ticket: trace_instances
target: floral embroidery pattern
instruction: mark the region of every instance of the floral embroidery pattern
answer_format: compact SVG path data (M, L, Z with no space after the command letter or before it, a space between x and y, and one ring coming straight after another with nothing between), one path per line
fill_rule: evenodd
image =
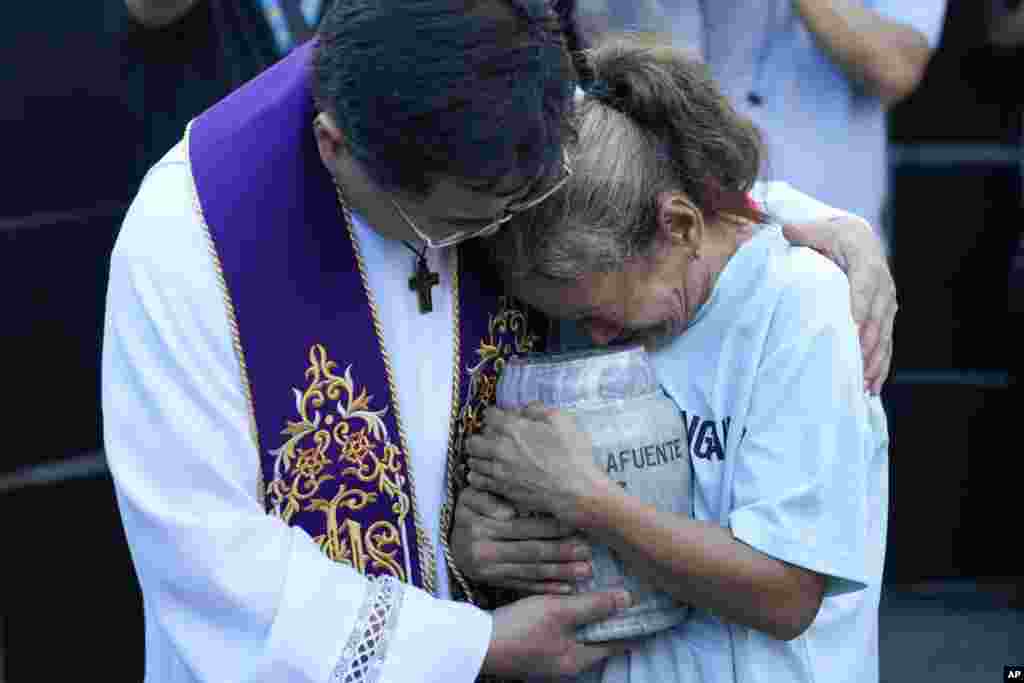
M348 437L344 444L343 451L344 459L361 466L367 455L373 450L373 445L366 434L366 429L362 429Z
M498 299L498 313L489 317L486 336L481 339L476 351L477 363L464 368L469 380L464 402L454 420L454 438L449 451L447 493L441 513L442 529L442 547L448 563L449 577L453 580L452 590L456 599L465 600L486 608L492 608L508 602L510 598L503 589L488 589L482 586L473 587L454 561L448 541L451 533L454 507L459 493L467 484L468 467L464 446L465 439L482 430L486 408L495 403L497 387L508 356L534 351L540 338L529 331L527 315L515 306L507 296Z
M323 521L316 526L325 530L313 539L331 559L348 564L363 573L393 576L404 582L407 573L402 533L412 503L405 489L406 479L402 449L391 441L384 419L388 409L374 410L365 387L357 388L349 365L340 377L324 346L315 344L309 351L305 389L294 389L297 419L287 421L280 435L288 437L281 446L269 452L273 459L272 481L267 488L267 502L270 513L292 525L297 514L312 513L323 515ZM389 501L394 520L378 519L364 528L355 514L383 497Z
M458 453L462 453L462 442L468 437L481 431L484 426L484 411L495 403L497 386L507 357L532 351L540 339L529 331L525 313L512 305L512 301L507 297L499 297L498 313L489 317L488 334L480 342L476 352L478 362L466 368L469 378L469 386L465 400L460 411L458 422L459 436Z

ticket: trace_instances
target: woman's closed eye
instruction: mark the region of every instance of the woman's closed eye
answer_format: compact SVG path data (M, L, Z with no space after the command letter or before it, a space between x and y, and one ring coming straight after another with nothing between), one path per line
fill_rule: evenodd
M484 228L494 222L495 218L447 218L444 223L461 230L471 230Z
M624 328L622 324L594 317L587 316L577 321L578 328L592 339L595 343L602 344L606 344L616 339L624 332Z

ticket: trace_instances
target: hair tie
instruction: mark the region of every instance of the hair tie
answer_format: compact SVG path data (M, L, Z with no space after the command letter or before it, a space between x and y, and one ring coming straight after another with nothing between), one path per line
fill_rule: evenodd
M607 82L602 79L595 79L589 83L582 85L582 88L587 95L607 106L618 109L614 100L614 94L612 89Z

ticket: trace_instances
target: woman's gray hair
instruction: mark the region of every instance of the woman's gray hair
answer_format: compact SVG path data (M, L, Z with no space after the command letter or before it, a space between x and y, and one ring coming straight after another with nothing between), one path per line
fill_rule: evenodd
M576 111L578 139L570 152L573 174L563 190L536 207L520 215L492 241L495 257L509 278L538 277L573 281L586 273L620 270L630 257L649 256L657 228L657 196L665 191L683 191L709 220L722 213L738 214L759 221L764 217L748 203L747 194L757 177L761 156L761 137L751 122L736 112L719 91L704 67L685 51L631 37L618 37L586 53L594 78Z

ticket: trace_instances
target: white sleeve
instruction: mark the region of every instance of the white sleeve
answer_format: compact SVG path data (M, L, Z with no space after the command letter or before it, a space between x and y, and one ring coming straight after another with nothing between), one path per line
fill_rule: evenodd
M696 0L682 0L674 2L663 2L669 21L669 28L674 46L686 49L702 61L707 61L707 52L704 25L703 2Z
M806 222L816 220L825 220L838 216L849 216L853 214L830 206L799 191L786 182L780 181L757 181L749 194L774 221L780 224Z
M373 582L324 556L306 533L265 514L257 496L258 454L249 430L249 411L232 345L225 305L203 229L192 208L187 166L164 161L148 175L126 218L112 256L103 353L103 401L105 445L127 538L143 593L147 624L147 680L331 682L396 681L474 681L491 638L491 616L471 606L437 600L417 589L393 582Z
M869 0L868 5L877 12L890 20L913 28L925 38L932 49L937 47L941 36L946 10L947 0Z
M729 524L736 538L766 554L827 576L826 595L861 589L872 580L870 568L874 539L869 539L869 478L877 448L862 383L862 364L856 331L847 303L849 295L847 280L835 266L816 253L802 248L790 248L791 277L774 314L757 374L748 417L735 460Z

